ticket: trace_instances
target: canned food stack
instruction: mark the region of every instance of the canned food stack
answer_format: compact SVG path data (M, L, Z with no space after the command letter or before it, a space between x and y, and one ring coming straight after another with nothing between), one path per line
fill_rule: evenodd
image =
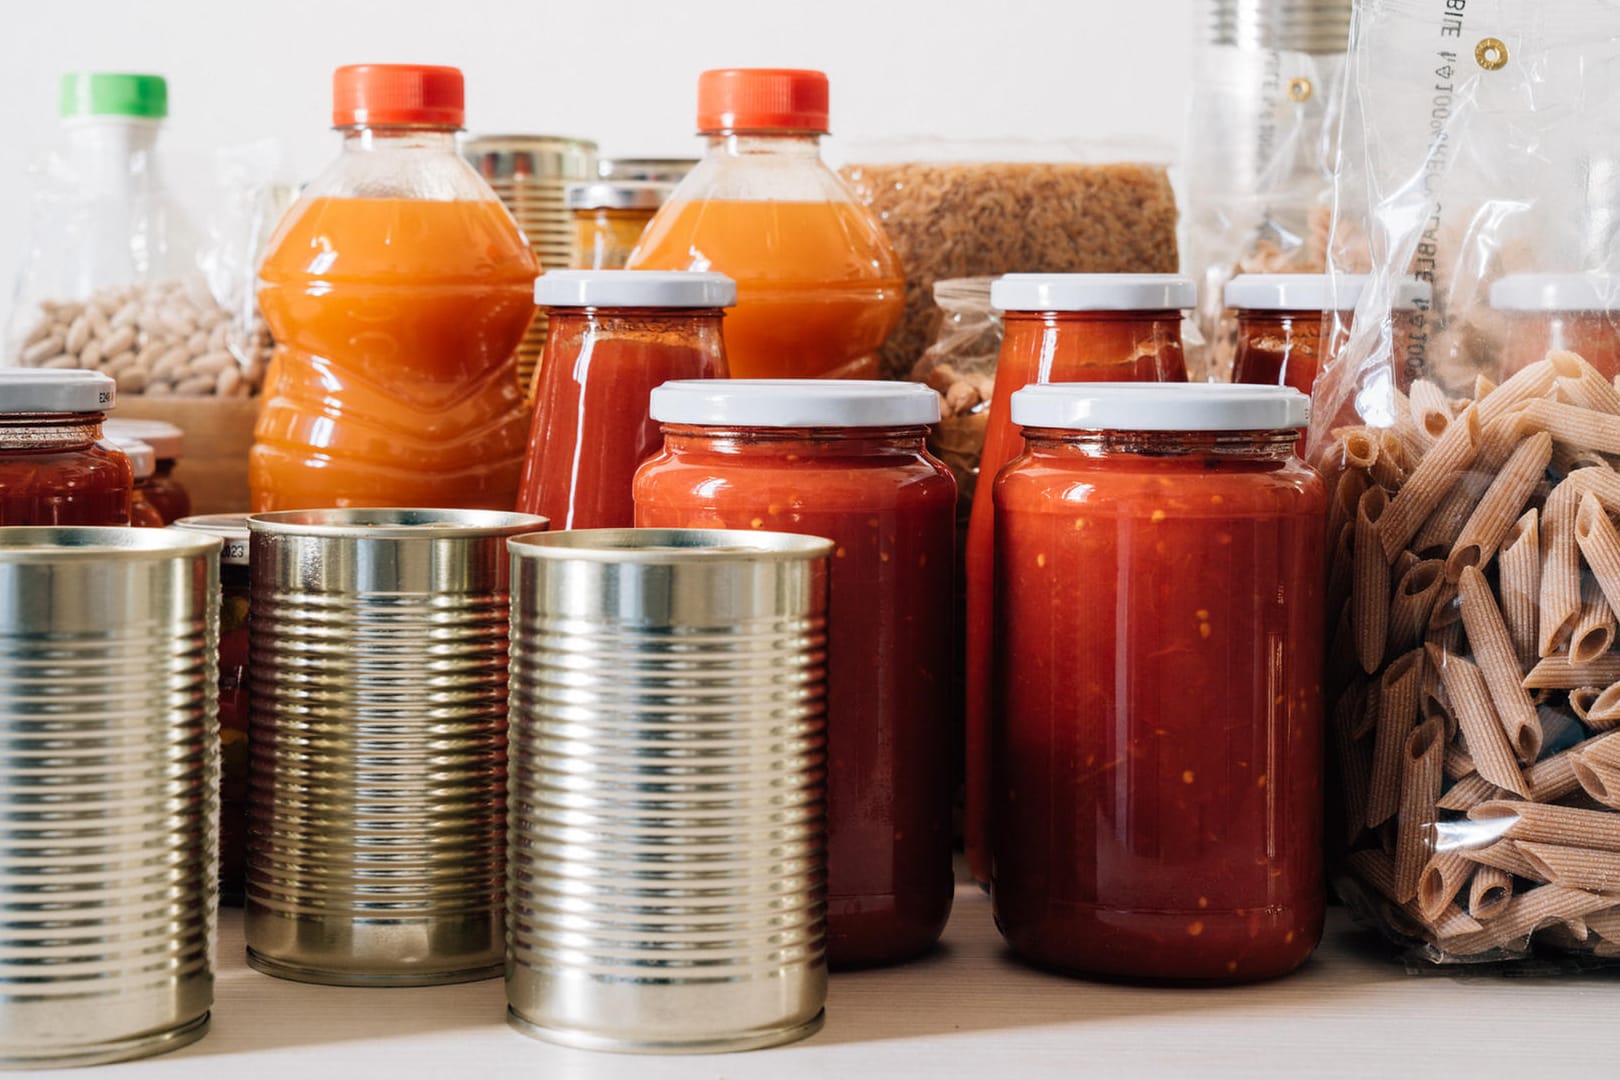
M565 197L570 184L597 179L597 144L590 140L544 135L475 135L463 140L462 153L509 209L528 240L543 272L573 265L574 236L572 215ZM544 313L536 314L518 350L518 376L525 393L530 392L546 339L547 323Z

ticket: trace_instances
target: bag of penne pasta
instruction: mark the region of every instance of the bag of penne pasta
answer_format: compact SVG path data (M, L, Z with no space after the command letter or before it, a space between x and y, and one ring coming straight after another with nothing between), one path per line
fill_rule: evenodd
M1538 955L1620 957L1620 483L1620 9L1618 0L1356 0L1334 225L1367 239L1374 269L1354 311L1335 316L1337 348L1315 386L1310 455L1330 483L1328 717L1342 896L1383 931L1435 962L1498 961ZM1433 286L1417 332L1392 331L1397 297L1412 278Z

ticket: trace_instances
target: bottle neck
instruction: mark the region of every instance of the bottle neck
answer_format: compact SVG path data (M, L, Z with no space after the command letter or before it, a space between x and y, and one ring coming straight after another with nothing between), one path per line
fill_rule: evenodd
M801 458L902 455L925 453L926 426L906 426L879 428L793 428L731 427L664 424L665 449L672 453L690 452Z
M1099 458L1115 455L1286 463L1293 453L1299 434L1298 430L1196 432L1086 431L1025 427L1023 431L1027 446L1032 454L1071 455Z
M435 127L383 126L355 126L340 129L343 135L343 152L350 153L394 152L404 150L445 153L453 155L457 154L456 131L450 128Z
M707 142L707 156L731 158L754 157L769 155L807 160L820 160L819 135L815 133L797 132L768 133L764 132L729 132L725 133L705 133Z
M101 437L104 413L50 413L46 414L14 414L0 417L0 451L66 451L87 449Z

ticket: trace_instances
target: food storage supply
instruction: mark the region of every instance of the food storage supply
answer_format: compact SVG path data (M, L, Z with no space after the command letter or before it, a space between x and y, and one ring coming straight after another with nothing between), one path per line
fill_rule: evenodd
M1164 274L1008 274L992 284L991 305L1003 312L1003 335L979 467L980 478L971 512L965 557L966 800L965 843L971 870L977 881L988 881L990 854L987 842L989 799L990 656L992 642L994 514L989 482L1021 449L1021 436L1008 414L1011 394L1031 383L1114 381L1185 381L1187 377L1181 333L1182 311L1194 305L1194 288L1190 279Z
M106 411L116 403L116 385L107 375L77 370L0 370L0 525L129 525L133 476L129 460L121 451L100 442Z
M161 513L148 497L148 489L156 468L154 451L148 444L136 439L114 439L107 440L111 445L124 454L129 461L133 479L130 508L130 525L138 527L163 528L167 523Z
M651 414L663 424L664 448L635 474L635 523L641 527L764 530L822 536L834 541L828 615L827 936L829 962L835 969L898 962L927 952L942 933L953 898L951 800L953 789L952 634L954 606L954 479L924 448L928 426L939 419L938 395L918 383L728 380L668 383L652 393Z
M474 135L464 140L461 148L465 157L505 204L528 240L541 272L571 267L573 246L571 216L564 199L568 185L597 178L597 145L590 140L548 135ZM525 393L531 392L548 333L545 313L537 311L516 353L519 382Z
M455 136L463 121L463 76L455 68L400 65L354 65L334 74L333 124L342 134L342 154L307 188L276 229L260 271L259 303L277 343L249 463L255 511L371 506L418 506L510 510L515 500L527 422L513 358L533 313L532 288L539 267L512 216L456 151Z
M1528 273L1507 275L1490 285L1490 306L1507 322L1502 369L1509 374L1545 358L1550 352L1562 350L1576 352L1610 378L1620 374L1620 285L1620 274L1568 273Z
M738 283L738 304L726 323L726 342L732 373L739 377L872 377L878 373L877 352L899 319L903 302L902 268L876 217L821 160L819 142L828 131L828 80L821 72L783 69L725 69L703 72L698 85L698 129L707 141L707 152L650 223L628 266L637 269L718 271Z
M246 514L220 514L186 517L173 522L174 528L219 538L222 544L219 559L219 640L217 656L218 725L221 750L220 776L219 891L221 902L240 906L243 902L247 814L249 689L250 537Z
M154 471L145 488L146 499L157 509L166 523L172 523L191 514L190 494L174 473L182 456L184 434L179 427L166 421L131 419L116 417L107 420L103 425L104 434L111 440L136 439L152 447L155 456Z
M625 266L645 227L673 189L671 184L620 181L615 183L599 182L569 185L565 199L571 217L573 232L571 266L576 269L613 269Z
M1321 935L1324 914L1322 788L1323 482L1292 453L1309 401L1290 388L1211 385L1114 384L1029 387L1012 396L1012 419L1022 427L1028 449L997 478L992 898L997 925L1016 954L1038 965L1076 974L1156 980L1238 983L1281 975L1304 963Z
M881 375L890 378L908 377L934 331L933 287L940 280L1023 272L1064 273L1177 272L1177 202L1167 172L1170 150L1166 147L997 140L910 139L849 144L840 173L861 201L877 215L900 260L906 278L904 315L881 352Z
M565 529L631 527L635 516L630 484L637 467L661 445L660 429L647 410L650 391L668 380L724 378L729 374L722 332L724 309L736 303L736 283L718 273L607 270L603 271L553 271L535 283L535 298L553 322L535 396L533 425L517 505L519 511L541 514Z
M284 512L251 516L250 764L245 933L250 965L278 977L335 985L412 986L469 981L497 976L502 964L506 778L508 595L507 537L544 528L544 519L510 512L385 508Z
M0 857L0 973L6 996L0 1015L0 1067L27 1069L108 1062L160 1053L194 1042L207 1031L214 987L218 759L213 691L218 540L163 530L78 527L0 528L0 723L8 734L0 748L0 809L7 839Z
M507 992L511 1025L538 1038L592 1049L668 1053L742 1050L791 1041L819 1029L827 987L824 937L826 612L828 540L780 533L636 529L580 531L523 537L512 541L512 680Z

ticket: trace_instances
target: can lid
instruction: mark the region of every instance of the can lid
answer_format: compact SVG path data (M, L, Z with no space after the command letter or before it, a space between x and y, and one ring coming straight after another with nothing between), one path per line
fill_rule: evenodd
M547 307L595 307L720 308L734 306L737 294L735 282L722 273L692 271L608 270L561 270L544 273L536 279L534 293L536 304Z
M638 209L655 210L662 205L674 188L674 184L648 181L617 181L569 184L565 191L565 203L570 210L607 209Z
M127 437L121 438L109 435L104 440L124 453L130 462L134 478L137 482L151 478L155 472L156 455L152 447L145 442L135 438Z
M1504 276L1492 285L1490 293L1490 306L1502 310L1533 311L1603 311L1620 310L1620 276L1594 273L1529 273Z
M464 78L459 68L445 66L390 64L356 64L337 68L333 76L333 125L340 128L361 125L402 125L459 129L464 124Z
M174 521L170 526L175 529L218 537L224 542L221 554L221 564L248 566L250 553L250 532L247 513L187 516Z
M150 445L159 461L180 459L183 447L183 432L177 425L161 420L114 418L106 421L103 429L106 436L116 441L123 439L137 439Z
M608 528L531 533L511 538L507 544L513 556L560 561L654 565L674 565L721 560L750 562L807 560L827 557L835 547L831 540L817 536L761 530L657 529L649 528L613 529Z
M734 427L808 428L902 427L934 424L941 418L939 393L921 383L893 381L794 379L671 380L654 389L650 396L650 417L663 423Z
M98 562L204 556L218 549L220 541L216 537L185 533L169 528L133 528L126 526L0 526L0 564L50 564L62 562Z
M1225 307L1241 310L1323 312L1354 310L1371 279L1367 274L1243 274L1232 278L1224 288ZM1429 302L1432 296L1432 285L1415 278L1402 278L1395 283L1393 306L1394 310L1408 310Z
M51 413L99 413L111 409L116 403L116 384L114 379L99 372L77 369L0 368L0 414Z
M117 116L152 120L165 118L168 114L166 80L162 76L147 74L72 72L61 76L58 115L63 118L99 116Z
M1264 385L1199 383L1119 383L1042 384L1025 387L1011 395L1011 420L1020 426L1092 431L1255 431L1305 427L1309 419L1309 397L1289 387Z
M1000 276L991 285L991 307L1003 311L1148 311L1189 309L1196 305L1196 287L1190 278L1171 274L1049 274L1017 273Z
M698 79L697 129L702 134L744 131L827 133L829 116L829 84L827 76L820 71L799 69L733 68L704 71Z
M359 507L309 510L292 510L250 514L247 519L251 534L350 541L399 540L428 543L438 540L506 536L547 528L550 522L545 517L517 512L437 508Z

